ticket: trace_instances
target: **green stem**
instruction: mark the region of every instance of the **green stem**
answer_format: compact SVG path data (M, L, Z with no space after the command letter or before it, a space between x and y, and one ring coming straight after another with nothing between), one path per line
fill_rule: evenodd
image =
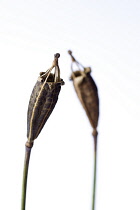
M21 210L25 210L26 200L26 196L27 182L28 172L29 162L30 158L31 148L30 148L26 146L25 149L25 156L24 165L23 176L22 191L21 206Z
M95 136L94 134L94 173L93 188L93 195L92 206L92 210L95 210L95 202L96 188L96 179L97 169L96 171L97 167L97 132Z

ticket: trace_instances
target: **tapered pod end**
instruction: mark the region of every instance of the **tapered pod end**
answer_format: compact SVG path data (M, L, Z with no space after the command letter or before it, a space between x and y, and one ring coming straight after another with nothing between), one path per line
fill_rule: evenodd
M60 55L61 54L57 53L53 55L57 58L61 57L60 56Z
M64 85L64 81L60 77L60 70L58 62L58 59L60 56L59 52L54 55L54 59L51 67L45 72L40 72L40 74L36 83L33 89L30 99L28 107L27 122L27 136L28 140L26 144L26 145L30 147L38 136L42 129L52 112L57 102L59 94L61 89L61 85ZM53 68L54 69L54 73L52 73Z

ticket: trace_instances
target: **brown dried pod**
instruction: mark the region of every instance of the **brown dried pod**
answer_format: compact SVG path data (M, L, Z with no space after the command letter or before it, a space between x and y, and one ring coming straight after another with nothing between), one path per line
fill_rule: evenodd
M27 134L28 140L25 146L32 147L33 143L33 142L38 136L53 110L57 102L59 93L61 89L61 85L64 85L64 81L60 78L60 71L58 63L58 58L61 56L58 53L54 55L55 58L53 62L52 67L45 72L41 72L35 85L32 92L30 99L28 108L27 121ZM55 70L54 74L50 72L55 66Z
M97 87L93 79L90 74L91 72L91 68L89 67L86 68L81 65L78 61L76 61L72 54L73 53L69 50L68 52L71 56L72 60L72 64L71 66L72 72L71 77L70 77L73 82L74 87L78 97L81 102L83 107L85 110L92 127L93 127L94 131L93 135L95 132L96 134L96 129L98 124L99 114L99 100ZM73 63L74 63L77 65L78 69L77 71L73 71ZM81 66L83 70L79 70L81 69Z

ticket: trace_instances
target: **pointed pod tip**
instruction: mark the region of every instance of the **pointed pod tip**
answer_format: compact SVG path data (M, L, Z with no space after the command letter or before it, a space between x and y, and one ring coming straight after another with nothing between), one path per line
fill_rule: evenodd
M70 50L68 50L68 54L71 56L72 62L77 62L73 55L72 56L72 51Z
M71 55L72 55L72 51L70 50L68 50L68 54Z
M59 55L61 54L58 53L54 54L55 59L56 58L59 58L61 56Z

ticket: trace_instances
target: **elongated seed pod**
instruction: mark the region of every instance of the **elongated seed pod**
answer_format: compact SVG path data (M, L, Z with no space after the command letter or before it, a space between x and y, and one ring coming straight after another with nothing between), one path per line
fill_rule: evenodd
M41 72L35 85L32 92L30 99L28 108L27 121L27 136L28 140L26 144L28 147L32 146L33 141L37 138L42 129L52 112L57 102L59 93L61 89L61 85L64 85L64 81L60 78L60 70L58 64L58 59L60 55L57 53L56 55L55 53L55 58L51 68L49 69L45 72ZM55 66L55 72L54 74L50 73Z
M70 51L68 51L72 58L72 62L75 62L77 65L79 69L78 71L73 71L73 68L72 70L71 79L73 82L74 87L78 97L82 105L85 110L91 125L95 131L98 125L99 113L99 100L97 87L93 79L90 74L91 72L91 68L89 67L86 68L84 67L76 61L74 57L72 56L72 52ZM84 71L80 70L81 66L82 66L83 70Z

